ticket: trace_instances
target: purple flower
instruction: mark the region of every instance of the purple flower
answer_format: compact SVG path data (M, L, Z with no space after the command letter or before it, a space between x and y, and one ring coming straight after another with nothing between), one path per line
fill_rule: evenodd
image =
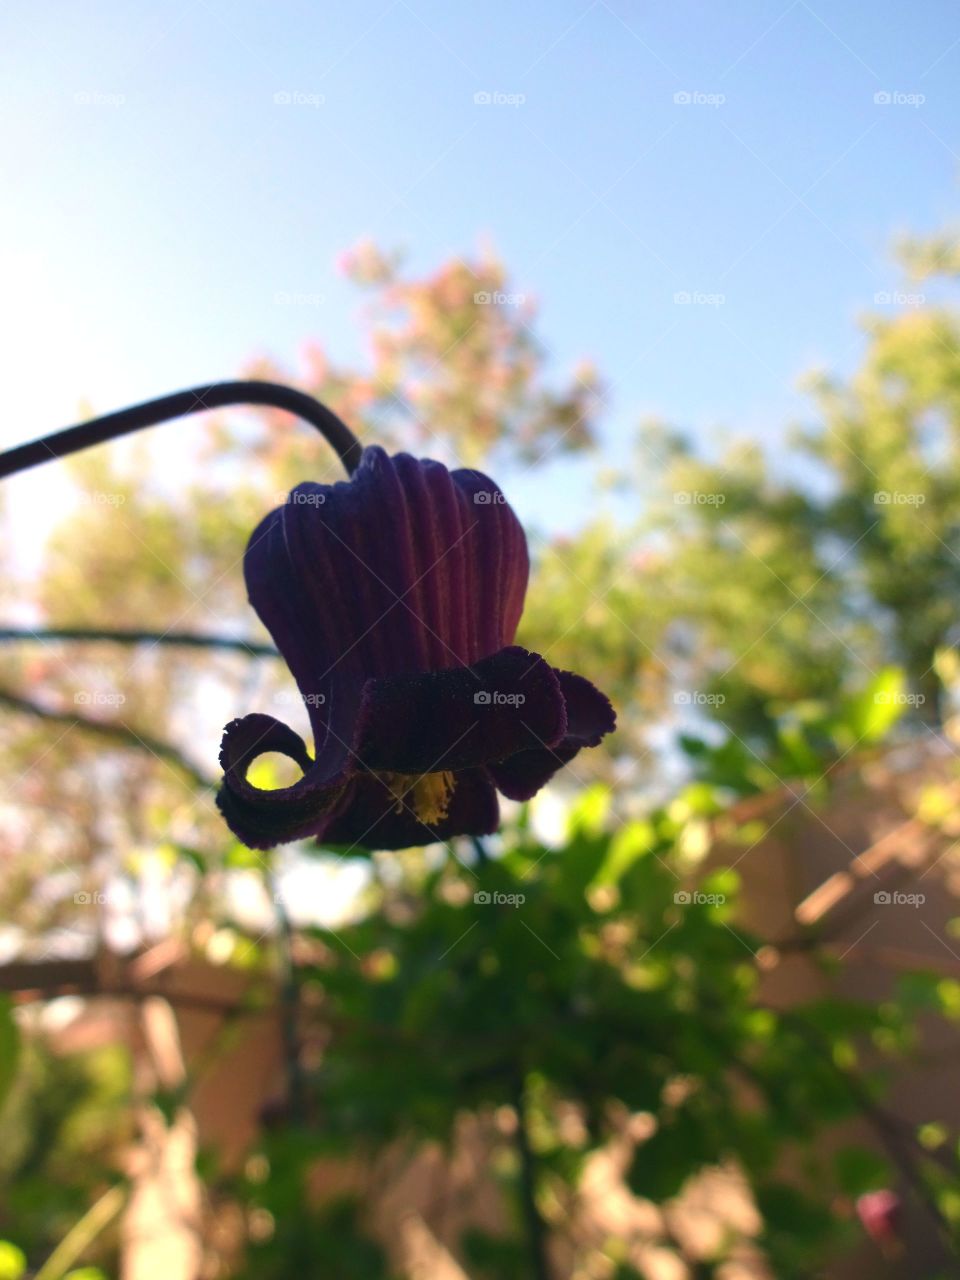
M267 714L250 714L227 725L220 756L225 774L217 802L231 830L247 845L260 849L309 836L368 848L397 849L461 835L489 835L499 826L497 789L511 799L528 800L583 747L594 746L616 726L610 702L582 676L554 669L540 656L512 644L522 611L529 569L525 534L497 486L477 471L459 470L370 447L349 482L299 485L254 531L244 557L249 598L290 668L309 712L316 757L292 729ZM304 774L295 784L276 790L257 789L245 776L256 756L277 751L297 762Z

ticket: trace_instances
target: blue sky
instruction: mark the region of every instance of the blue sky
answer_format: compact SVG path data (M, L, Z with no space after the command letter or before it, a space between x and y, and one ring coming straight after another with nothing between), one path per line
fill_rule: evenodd
M630 0L441 3L437 0L355 0L349 5L313 5L302 0L52 4L7 0L0 17L0 258L4 408L0 444L11 444L74 420L84 401L101 411L198 382L230 376L261 351L293 367L304 340L317 339L342 358L360 357L359 297L335 270L335 255L364 235L406 250L414 267L426 269L491 237L512 270L515 288L541 299L541 331L559 373L584 355L596 360L613 393L603 430L608 456L621 459L636 421L654 413L712 440L737 431L773 442L804 407L794 383L812 365L852 369L860 347L855 320L900 279L888 253L896 233L937 229L958 215L960 12L953 4L764 2L643 4ZM577 494L583 473L561 465L550 488L517 475L514 496L522 514L549 519L557 494ZM37 476L10 486L21 519L36 519ZM722 305L675 303L676 293L723 297ZM310 303L278 303L277 294L309 295Z

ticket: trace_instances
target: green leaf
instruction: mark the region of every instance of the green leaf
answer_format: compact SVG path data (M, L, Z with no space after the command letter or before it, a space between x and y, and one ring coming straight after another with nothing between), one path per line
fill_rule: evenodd
M20 1054L20 1038L19 1029L13 1015L12 1003L8 995L0 995L0 1105L1 1107L16 1077Z
M873 1152L861 1147L847 1147L838 1151L834 1159L837 1180L842 1190L850 1196L858 1196L866 1192L889 1185L891 1174L888 1163Z
M238 870L263 869L269 864L269 853L259 852L250 848L238 841L233 841L225 852L223 860L225 867Z
M604 830L610 809L612 796L609 789L605 785L597 784L586 789L579 797L570 814L570 832L579 832L592 836L599 836Z
M598 887L617 884L621 878L637 859L649 853L657 845L657 836L653 825L647 820L629 822L611 838L604 858L592 882L591 887Z
M891 666L882 669L864 689L844 702L833 723L833 733L840 745L848 749L857 744L868 744L880 741L903 713L907 704L904 695L904 674L900 668Z

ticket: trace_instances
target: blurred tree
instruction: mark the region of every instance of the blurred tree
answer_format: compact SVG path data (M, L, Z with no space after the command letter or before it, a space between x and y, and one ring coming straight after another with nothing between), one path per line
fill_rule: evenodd
M664 728L683 728L702 781L610 833L603 791L587 791L561 849L541 845L521 820L507 828L500 857L458 861L420 852L372 866L362 917L344 931L312 933L305 978L337 1028L308 1083L320 1124L287 1114L269 1141L269 1182L218 1187L250 1208L250 1274L284 1276L320 1251L347 1274L371 1280L386 1271L353 1202L315 1213L306 1196L308 1166L321 1146L380 1155L395 1141L450 1143L462 1110L493 1118L493 1169L515 1214L510 1234L468 1242L476 1275L537 1275L547 1233L580 1263L606 1253L605 1274L639 1274L615 1243L575 1235L584 1164L622 1133L628 1112L653 1117L628 1174L634 1191L661 1203L700 1170L738 1156L766 1217L763 1245L783 1275L811 1274L828 1242L850 1232L831 1195L875 1190L880 1172L866 1160L783 1187L772 1177L784 1148L807 1150L811 1133L857 1105L836 1063L855 1060L854 1032L901 1048L907 1036L900 1007L810 1009L820 1047L773 1011L756 1008L755 950L728 928L729 910L676 911L676 876L731 793L765 789L783 778L817 779L846 751L878 740L913 696L928 719L936 715L933 655L950 641L957 587L958 377L956 317L944 306L871 321L863 368L848 382L814 381L818 423L798 437L795 476L747 445L713 461L664 426L646 423L639 436L643 476L621 476L610 511L627 505L627 521L606 514L535 541L537 560L520 640L611 690L622 725L610 748L576 764L561 786L616 779L621 815L677 763L662 749ZM221 725L254 705L305 729L306 718L281 663L232 651L117 645L94 639L0 652L0 739L9 783L2 801L5 860L0 902L24 955L134 946L173 934L197 949L237 934L229 890L239 875L260 875L271 903L271 862L227 839L209 787ZM265 639L245 601L239 562L250 528L299 479L339 479L339 465L286 414L262 413L173 429L149 444L103 450L71 463L77 501L51 539L35 582L11 563L8 590L36 626L110 625ZM320 347L310 347L301 380L369 439L507 473L574 449L593 462L602 387L586 367L556 385L534 328L536 313L492 255L453 260L420 279L370 244L346 256L345 270L371 293L369 368L338 367ZM28 1151L40 1179L74 1185L84 1200L101 1149L70 1147L66 1165ZM243 947L244 965L289 968L283 927ZM523 913L498 899L467 915L473 892L526 898ZM45 1223L33 1223L29 1247L49 1242ZM251 372L282 379L287 375L265 360ZM11 1160L26 1150L14 1124ZM714 886L734 903L731 877ZM757 1107L741 1105L747 1083Z
M732 445L719 460L711 460L682 437L654 424L640 434L643 467L656 466L657 482L648 515L658 570L647 575L643 604L652 604L658 653L672 670L681 701L699 698L729 731L757 748L770 743L778 712L793 703L834 698L870 678L888 661L904 666L909 686L902 696L916 718L934 726L940 719L936 653L956 642L960 573L960 318L949 304L922 306L923 295L893 293L907 308L890 316L875 314L865 322L866 350L859 370L846 381L817 374L809 380L817 418L793 437L794 452L769 461L756 444ZM944 241L910 244L905 261L928 272L951 266Z

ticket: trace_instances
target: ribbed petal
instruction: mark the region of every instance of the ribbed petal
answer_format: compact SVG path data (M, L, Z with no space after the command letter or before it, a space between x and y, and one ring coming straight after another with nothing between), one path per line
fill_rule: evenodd
M522 750L507 759L489 766L488 771L500 792L510 799L521 801L530 799L550 780L555 773L573 760L581 748L598 745L602 738L616 728L616 717L609 700L586 679L573 673L557 670L558 682L565 701L567 718L567 729L560 741L552 745Z
M244 561L249 598L270 632L305 695L327 695L331 682L351 673L364 678L433 670L474 662L511 643L519 618L529 570L526 542L521 526L495 483L476 472L449 472L442 464L367 448L352 480L331 485L303 484L293 490L284 506L270 513L253 534ZM324 719L315 715L314 732Z
M529 748L551 746L561 740L568 729L565 704L558 676L543 658L515 645L469 666L411 676L396 676L372 681L365 687L360 717L358 758L370 769L416 774L482 766Z
M406 802L400 802L380 778L369 774L358 775L352 784L346 801L335 815L327 820L319 836L320 842L371 849L390 850L423 845L464 835L482 836L493 833L499 824L499 807L494 787L481 771L465 771L456 775L455 784L446 816L436 824L424 825Z
M222 741L220 759L224 772L224 780L217 797L217 803L231 831L248 847L263 849L315 834L326 817L341 799L349 777L347 753L342 751L340 769L321 768L312 761L302 739L286 725L268 715L252 714L227 724ZM254 759L267 752L281 753L296 762L305 775L292 786L273 790L257 788L247 781L246 774Z

